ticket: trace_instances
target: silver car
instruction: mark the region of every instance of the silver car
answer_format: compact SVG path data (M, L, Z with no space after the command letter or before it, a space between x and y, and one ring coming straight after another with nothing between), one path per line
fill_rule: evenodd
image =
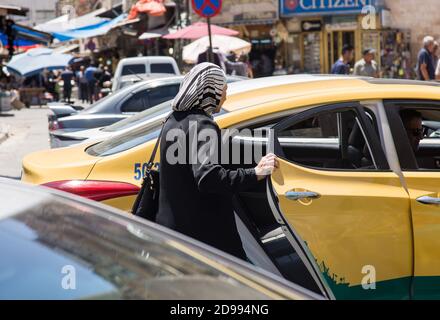
M2 205L0 216L0 299L204 299L264 299L321 299L322 297L279 277L204 244L153 223L139 219L104 205L42 187L30 186L0 178L0 201Z

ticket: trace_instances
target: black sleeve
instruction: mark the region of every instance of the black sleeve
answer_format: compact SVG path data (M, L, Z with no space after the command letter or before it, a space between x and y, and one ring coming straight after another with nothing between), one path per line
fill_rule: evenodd
M217 140L218 142L216 146L218 152L214 158L199 156L196 160L191 162L191 166L194 178L197 184L198 188L201 192L221 194L231 194L249 189L257 183L257 177L254 168L248 169L241 168L234 170L230 170L225 168L220 164L221 154L221 140ZM210 119L204 119L200 121L199 120L197 129L198 137L202 130L213 130L217 135L217 139L220 139L220 132L218 126ZM204 141L197 141L197 155L199 155L199 151L208 150L212 145L213 141L200 139Z

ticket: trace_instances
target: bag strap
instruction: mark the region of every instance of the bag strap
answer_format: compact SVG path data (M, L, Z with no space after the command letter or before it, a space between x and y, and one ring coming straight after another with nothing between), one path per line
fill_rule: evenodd
M165 122L169 119L172 113L170 113L165 120L163 120L161 129L155 145L153 149L152 153L149 160L147 164L147 172L151 170L154 165L154 161L160 142L163 132Z

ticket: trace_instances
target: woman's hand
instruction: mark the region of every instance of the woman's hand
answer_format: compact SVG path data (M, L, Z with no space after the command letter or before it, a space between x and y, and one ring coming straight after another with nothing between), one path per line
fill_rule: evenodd
M269 153L261 159L259 163L255 168L255 170L258 180L262 180L263 179L267 176L271 174L272 174L273 170L279 166L277 158L273 153Z

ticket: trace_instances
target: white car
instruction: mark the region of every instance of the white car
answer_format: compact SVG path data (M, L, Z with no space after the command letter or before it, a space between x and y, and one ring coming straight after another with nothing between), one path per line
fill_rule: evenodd
M120 60L116 68L112 82L112 92L114 92L121 88L122 81L121 80L122 77L127 76L140 75L141 77L146 75L148 76L156 74L173 76L177 76L181 75L180 71L176 62L174 58L170 57L162 56L148 56L144 57L139 57L125 58Z

